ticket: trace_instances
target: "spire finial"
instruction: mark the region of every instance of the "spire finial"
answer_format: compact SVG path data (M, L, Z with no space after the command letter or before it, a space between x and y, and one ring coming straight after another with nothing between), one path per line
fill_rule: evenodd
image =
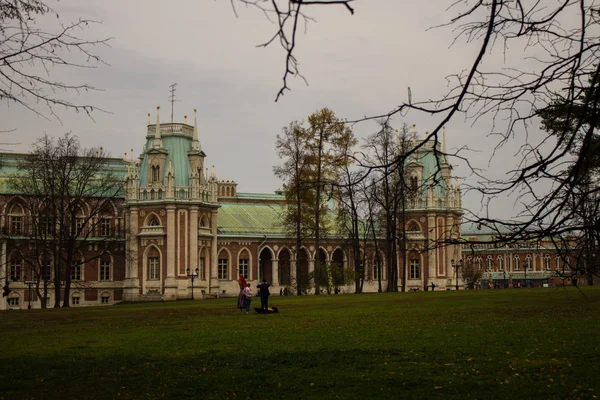
M197 113L195 108L194 110L194 127L193 134L192 149L198 151L196 150L200 150L200 147L198 135L197 117Z
M442 129L442 153L446 154L446 130L445 125Z
M148 125L150 125L151 118L151 114L149 112L148 114Z
M162 146L161 134L160 129L160 116L159 112L160 110L160 106L157 106L157 114L156 127L154 141L154 147L157 148L161 148Z

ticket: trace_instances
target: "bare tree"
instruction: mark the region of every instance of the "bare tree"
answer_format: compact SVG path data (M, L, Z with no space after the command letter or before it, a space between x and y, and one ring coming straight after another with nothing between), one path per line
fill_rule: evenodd
M470 168L472 177L466 188L481 197L482 211L465 213L465 220L490 229L496 233L494 241L506 243L534 240L551 235L567 238L584 234L588 219L580 219L575 208L567 206L588 165L585 161L594 145L593 133L598 125L598 96L585 96L585 90L596 92L600 83L600 6L597 1L563 0L552 2L525 2L521 0L491 0L487 1L455 1L448 10L449 18L439 29L453 29L457 34L454 42L464 41L478 44L478 50L468 68L447 78L449 89L440 98L414 103L411 98L388 111L358 119L353 122L383 118L410 111L436 116L435 126L412 152L429 143L438 143L442 127L457 116L472 121L490 118L490 130L482 133L496 140L491 158L510 143L517 143L519 149L515 155L518 164L498 179L473 167L463 152L457 151L447 155ZM299 21L310 21L303 13L310 6L343 6L353 12L348 1L287 1L285 9L277 8L278 2L240 1L263 7L265 14L277 15L278 29L271 42L278 38L286 52L286 66L283 85L277 97L288 89L286 77L297 72L294 55ZM536 139L531 128L539 124L539 113L550 105L558 96L567 107L562 130L565 134L553 135L548 134ZM514 201L517 212L510 218L499 218L488 210L507 197ZM583 98L581 107L595 117L584 122L576 117L574 103ZM597 198L599 188L590 186L584 195ZM575 136L566 133L573 130L580 132L581 142L574 141ZM495 56L503 57L506 68L495 61Z
M44 306L49 281L52 275L55 297L55 307L60 307L61 289L64 296L63 307L69 307L69 297L74 269L103 256L106 251L113 253L123 251L125 228L123 224L123 178L110 166L110 160L102 148L81 149L78 139L69 133L57 140L44 136L35 143L33 151L20 162L18 171L9 181L12 190L24 200L27 221L19 231L22 238L29 246L22 253L24 260L30 267L31 273L30 279L36 281L36 288ZM92 252L87 250L92 243L96 250ZM40 288L40 281L43 285L43 296ZM52 264L53 274L49 273Z
M108 45L109 39L89 40L79 36L88 26L98 22L84 19L62 24L57 13L41 0L0 0L0 100L21 105L36 114L45 118L52 117L58 118L56 108L61 107L90 115L94 108L91 104L74 102L66 95L71 92L78 94L97 89L91 85L64 81L53 77L55 71L66 68L94 68L99 64L105 64L94 51L95 47ZM40 28L42 20L49 28Z

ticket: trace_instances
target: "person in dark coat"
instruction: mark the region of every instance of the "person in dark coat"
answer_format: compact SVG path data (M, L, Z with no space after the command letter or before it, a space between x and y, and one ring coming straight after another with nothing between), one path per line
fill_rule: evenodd
M270 294L269 289L270 284L268 283L267 283L266 279L263 279L262 283L258 285L257 286L259 290L259 294L261 299L261 309L266 310L268 309L268 298Z

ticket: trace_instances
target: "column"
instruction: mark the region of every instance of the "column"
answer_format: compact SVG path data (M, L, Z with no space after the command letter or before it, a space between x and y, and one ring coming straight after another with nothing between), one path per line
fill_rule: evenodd
M188 260L189 269L195 273L195 269L198 268L198 206L192 206L190 210L190 230L189 234L190 238L189 240L190 246L190 260Z
M428 251L428 279L432 279L436 276L437 262L437 249L431 249L431 244L437 240L437 236L438 230L437 221L434 215L428 215L427 238L427 243L430 248ZM424 280L424 272L421 278L421 289L423 288Z
M0 276L7 277L9 272L6 260L7 260L7 244L5 239L0 244ZM0 310L7 310L7 304L8 298L2 297L0 300ZM0 286L3 287L5 282L9 282L7 278ZM26 297L22 296L21 301L23 302ZM25 273L22 270L21 273ZM21 303L21 308L23 305Z
M279 286L279 282L278 265L278 259L272 259L272 277L271 281L273 286Z
M211 230L212 238L210 255L211 253L210 276L210 285L209 292L218 294L220 285L218 279L218 253L217 222L217 209L211 211Z
M139 262L138 255L139 257L138 241L137 236L139 228L138 219L139 211L137 207L131 207L129 211L129 226L126 232L127 238L127 248L129 255L125 259L126 266L125 270L126 274L125 280L123 286L123 301L133 301L137 300L140 294L140 283L138 275Z
M293 259L291 256L290 261L290 281L292 284L295 283L297 284L296 280L297 278L297 273L296 275L297 267L296 260L295 256ZM292 256L292 254L289 255Z
M167 265L166 264L167 276L164 283L164 300L175 300L177 296L177 284L175 276L176 252L175 244L176 234L175 225L176 227L176 220L175 205L169 205L166 207L167 211L167 255L166 259Z

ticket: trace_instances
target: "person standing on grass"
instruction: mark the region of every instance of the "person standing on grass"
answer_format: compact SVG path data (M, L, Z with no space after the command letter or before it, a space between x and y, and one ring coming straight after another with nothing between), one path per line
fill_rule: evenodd
M241 313L243 313L245 308L246 299L245 294L245 288L241 287L241 284L240 286L240 291L238 295L237 306L237 308L239 308Z
M261 309L263 310L267 310L268 308L268 298L270 294L269 289L270 284L263 278L263 279L262 283L257 286L260 292L261 302Z
M245 306L246 314L250 313L249 312L251 301L252 294L251 289L249 284L246 284L248 285L244 288L243 293L245 297Z

